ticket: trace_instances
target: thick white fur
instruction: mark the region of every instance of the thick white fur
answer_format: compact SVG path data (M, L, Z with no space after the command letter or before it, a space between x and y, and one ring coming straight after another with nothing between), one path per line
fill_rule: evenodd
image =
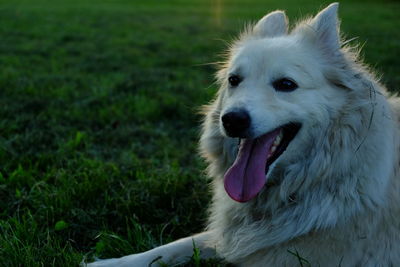
M214 247L219 256L239 266L297 266L300 259L292 254L297 253L313 266L400 266L400 197L398 116L400 111L400 99L389 96L370 71L358 61L356 51L344 46L340 40L337 13L338 3L333 3L312 19L304 21L287 34L287 17L280 11L269 14L243 35L231 48L229 59L218 75L221 87L216 98L206 109L206 116L200 144L202 154L209 164L208 172L213 178L213 196L208 232L193 237L198 247L204 251L204 257L212 256ZM236 107L247 108L252 120L252 132L257 136L289 122L298 122L302 124L301 129L287 149L270 168L266 185L256 198L246 203L238 203L229 198L223 187L223 175L235 159L238 140L224 135L219 117L225 112ZM193 238L187 238L143 253L129 256L126 266L147 266L150 261L158 256L172 263L191 256ZM278 92L271 86L273 80L289 76L300 86L294 92ZM226 80L230 73L240 74L244 79L237 88L229 88ZM121 258L102 266L120 266ZM101 261L92 266L101 266Z

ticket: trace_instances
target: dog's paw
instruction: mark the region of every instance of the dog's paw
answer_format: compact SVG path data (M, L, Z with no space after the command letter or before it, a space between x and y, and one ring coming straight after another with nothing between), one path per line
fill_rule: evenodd
M107 259L103 260L98 260L94 262L85 264L82 266L93 267L111 267L115 266L122 267L133 267L131 266L140 267L149 267L147 266L156 267L160 265L157 262L163 257L152 256L147 253L138 253L140 254L135 254L127 256L120 258Z
M119 259L108 259L104 260L98 260L94 262L90 263L83 264L83 267L95 267L112 266L120 266Z

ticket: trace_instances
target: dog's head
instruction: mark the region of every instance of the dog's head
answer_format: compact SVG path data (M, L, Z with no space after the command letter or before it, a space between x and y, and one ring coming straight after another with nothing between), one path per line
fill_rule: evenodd
M290 180L289 172L302 171L304 178L308 175L308 182L315 178L323 179L323 175L332 175L328 171L321 169L330 163L334 169L334 163L325 162L331 157L347 161L342 167L346 168L349 161L343 150L351 150L351 156L357 150L371 112L352 112L362 106L371 104L371 91L376 94L374 86L366 84L368 73L357 63L356 54L347 51L340 39L337 13L338 3L333 3L314 17L301 23L289 33L287 19L284 12L276 11L264 16L254 27L248 28L231 47L228 59L217 75L220 86L217 99L207 108L207 117L201 143L203 153L210 162L211 175L223 177L225 189L229 196L238 202L246 202L254 198L265 187L265 183L285 179ZM294 181L290 181L292 190L287 190L286 194L293 193L294 188L305 181L299 177ZM309 170L304 170L305 160L309 165L315 160L321 164ZM343 132L337 133L332 130L335 124L339 124ZM348 113L353 115L352 121L346 122ZM301 162L302 169L296 168L295 164ZM340 151L336 156L330 149Z
M234 162L224 176L225 189L234 200L245 202L256 196L273 173L274 166L280 162L288 162L307 153L307 148L302 145L307 134L307 129L317 124L324 124L329 118L331 110L339 110L346 97L343 89L338 88L328 81L325 74L340 50L338 31L338 23L336 14L337 4L332 4L306 25L300 26L288 34L288 22L283 11L275 11L265 16L252 28L246 31L230 50L230 55L226 65L217 73L221 87L218 102L218 126L221 136L235 143L238 149L232 149Z

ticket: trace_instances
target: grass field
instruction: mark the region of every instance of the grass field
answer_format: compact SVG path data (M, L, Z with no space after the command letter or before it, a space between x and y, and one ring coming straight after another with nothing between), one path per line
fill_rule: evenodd
M57 1L0 1L0 224L0 266L76 266L84 259L115 257L138 252L202 230L205 222L206 209L210 196L204 170L205 166L196 151L201 117L195 113L199 107L211 99L216 90L213 80L213 67L204 63L222 60L218 55L226 46L225 40L229 40L242 29L245 22L252 21L277 8L286 9L292 21L310 13L314 13L329 2L308 0L273 0L227 1L220 0L122 1L74 1L61 0ZM384 75L382 79L392 91L398 90L400 82L400 3L395 1L346 0L341 3L342 28L348 37L360 36L357 42L364 43L364 54L367 62ZM199 264L196 259L192 259L191 265ZM215 261L208 266L218 266Z

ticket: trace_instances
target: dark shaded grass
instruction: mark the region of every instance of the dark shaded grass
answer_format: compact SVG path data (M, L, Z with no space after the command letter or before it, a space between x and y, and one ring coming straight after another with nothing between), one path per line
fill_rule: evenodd
M0 250L0 266L75 266L85 257L116 257L145 250L202 230L205 224L206 208L210 195L203 171L205 167L196 152L200 118L196 113L199 107L209 101L216 89L212 83L214 68L201 64L222 60L216 55L226 47L222 39L229 39L238 33L246 21L258 19L267 11L279 8L286 8L291 18L312 12L325 5L316 1L218 1L224 5L219 7L217 1L127 1L64 1L0 1L0 63L2 67L0 74ZM399 82L399 4L394 1L346 1L341 7L342 26L348 36L360 36L359 42L366 42L365 53L367 61L375 64L392 90L397 90ZM195 253L191 265L201 264ZM208 266L219 266L218 260Z

